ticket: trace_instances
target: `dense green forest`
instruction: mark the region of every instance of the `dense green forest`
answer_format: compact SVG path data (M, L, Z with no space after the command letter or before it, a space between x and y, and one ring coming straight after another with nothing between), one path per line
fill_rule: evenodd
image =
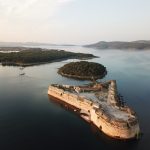
M33 48L30 50L24 50L19 52L3 53L0 52L0 62L4 65L13 65L30 64L43 63L55 61L63 59L69 59L74 58L79 59L88 58L92 58L95 56L91 54L75 53L62 50L46 50L38 49L34 50Z
M79 61L81 62L72 62L65 65L58 70L58 73L65 76L70 77L72 77L84 79L89 79L96 78L94 79L102 78L106 73L106 68L102 65L97 63L84 61Z

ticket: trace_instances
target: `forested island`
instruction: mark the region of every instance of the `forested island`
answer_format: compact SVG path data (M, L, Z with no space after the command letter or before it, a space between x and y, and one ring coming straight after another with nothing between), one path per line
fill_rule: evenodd
M132 49L135 50L147 50L149 49L150 51L150 41L140 40L138 41L127 42L119 41L114 41L110 42L102 41L92 44L88 45L84 45L84 47L92 48L101 49L113 49L128 50Z
M107 71L106 72L106 67L105 67L101 64L95 63L93 62L82 61L78 62L72 62L64 65L63 67L59 68L58 73L62 75L62 76L78 79L89 80L93 80L102 78L106 75Z
M6 65L21 66L28 66L35 65L39 64L52 62L57 61L69 59L87 59L94 58L95 56L91 54L77 53L61 50L49 50L38 48L8 48L8 51L12 50L13 51L19 51L17 52L12 52L6 53L0 52L0 63L2 63L2 65ZM7 49L6 47L5 51ZM4 48L0 49L1 50Z

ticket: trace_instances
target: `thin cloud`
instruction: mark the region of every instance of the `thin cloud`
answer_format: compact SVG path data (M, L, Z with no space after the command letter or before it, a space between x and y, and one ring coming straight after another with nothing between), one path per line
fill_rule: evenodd
M58 0L59 3L66 3L76 1L74 0Z
M31 18L35 19L38 18L40 21L40 17L43 18L52 16L64 6L64 4L67 4L74 1L74 0L39 0L0 0L0 19L8 17L10 20L11 18L13 19L17 18L24 19L28 18L33 19Z

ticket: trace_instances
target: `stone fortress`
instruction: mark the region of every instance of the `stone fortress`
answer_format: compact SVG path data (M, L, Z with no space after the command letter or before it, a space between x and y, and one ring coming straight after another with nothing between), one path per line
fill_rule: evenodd
M104 83L92 83L88 85L80 86L61 85L55 84L50 85L48 91L48 95L59 100L64 102L78 109L79 109L82 118L83 118L87 121L92 123L104 133L109 136L118 139L131 139L138 138L138 137L140 133L139 123L135 112L128 106L123 103L118 95L117 90L116 81L112 80Z

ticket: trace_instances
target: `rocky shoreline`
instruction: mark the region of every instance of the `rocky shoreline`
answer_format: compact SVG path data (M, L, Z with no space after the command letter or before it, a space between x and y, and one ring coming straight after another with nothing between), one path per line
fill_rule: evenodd
M82 80L93 80L94 79L95 80L103 78L107 73L107 71L104 72L104 74L97 76L91 76L93 77L89 76L82 76L72 75L66 74L60 71L58 71L58 74L62 75L62 76L75 79Z

